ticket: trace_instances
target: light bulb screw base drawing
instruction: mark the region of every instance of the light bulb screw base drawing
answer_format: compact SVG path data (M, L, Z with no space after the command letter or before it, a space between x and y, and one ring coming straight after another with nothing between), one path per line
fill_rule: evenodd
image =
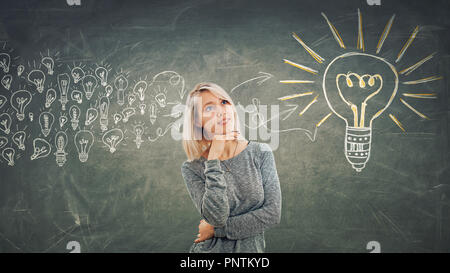
M80 162L84 163L85 162L88 160L88 154L86 153L81 153L80 152L79 157Z
M56 162L59 167L62 167L65 163L67 161L66 156L68 154L63 151L60 151L55 153L56 158Z
M372 134L372 129L368 127L358 127L346 126L345 143L345 155L348 161L357 172L361 172L361 171L365 166L370 157L370 153Z

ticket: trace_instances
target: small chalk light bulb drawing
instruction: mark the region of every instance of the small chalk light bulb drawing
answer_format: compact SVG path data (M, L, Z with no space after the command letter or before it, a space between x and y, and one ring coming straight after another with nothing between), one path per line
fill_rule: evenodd
M54 153L57 165L60 167L64 166L67 160L67 156L68 154L65 150L68 143L68 138L67 134L63 131L60 131L56 133L55 138L55 142L56 152Z
M25 150L25 146L26 132L22 130L15 133L12 138L12 141L17 145L18 149L22 150L23 151Z
M2 157L8 162L8 166L14 166L15 164L14 158L15 154L15 150L13 148L7 147L9 148L5 148L2 152Z
M66 109L66 105L68 101L68 94L70 83L70 76L66 73L62 73L64 74L59 74L57 77L57 81L60 93L60 98L59 100L62 106L62 110L65 111Z
M4 147L8 142L8 138L4 137L5 136L0 136L0 149Z
M90 100L97 87L97 80L95 76L91 75L86 75L82 80L82 84L87 100Z
M103 135L102 140L105 145L109 148L110 153L114 153L115 152L118 145L123 139L124 137L123 131L122 130L118 128L115 128L108 131Z
M51 146L45 139L39 138L35 138L33 141L33 151L34 151L30 158L32 160L34 160L47 157L51 152Z
M406 77L425 63L434 57L435 52L421 59L416 63L398 71L392 62L378 56L389 34L395 18L395 14L391 16L379 38L375 54L365 54L365 48L363 32L362 14L358 8L357 12L358 22L358 30L356 44L356 50L339 55L326 65L322 77L322 91L330 112L315 124L317 130L328 118L334 114L345 121L344 153L347 160L356 172L360 172L365 168L370 156L372 141L372 135L373 121L382 115L389 107L399 92L400 83L406 87L417 84L426 83L442 79L442 76L431 76L416 80L402 80L401 76ZM325 65L326 61L303 41L295 32L291 35L300 45L317 63ZM320 95L313 92L307 92L277 98L284 101L315 94L314 98L298 115L303 116L308 109L315 103ZM321 13L338 46L342 49L347 49L337 29L323 12ZM420 29L417 25L398 53L395 63L399 63L417 35ZM437 99L436 93L425 92L421 93L401 92L402 97L417 99ZM284 59L285 63L306 72L319 76L319 70ZM282 84L308 84L315 83L315 80L303 79L281 80ZM399 98L400 103L423 119L430 119L420 112L408 103L403 98ZM405 133L404 125L390 112L388 117Z
M80 130L75 134L74 141L76 147L78 152L80 162L86 162L88 159L89 153L92 146L94 142L94 138L93 133L87 130Z
M23 121L25 118L25 111L27 107L30 103L32 99L32 96L30 92L26 90L18 90L11 95L10 102L11 106L17 111L16 116L19 121Z
M76 105L72 105L69 110L69 114L71 118L70 122L71 120L72 129L75 130L78 128L80 119L80 115L81 111L79 107Z
M108 70L104 67L100 66L95 69L95 75L100 79L101 85L105 87L107 84L108 74Z
M1 114L0 115L0 131L4 132L4 133L9 135L12 122L11 116L7 113L3 113Z
M4 73L8 73L10 68L10 63L11 59L9 54L5 53L0 53L0 66L3 70Z
M10 89L12 82L13 79L11 75L9 74L5 75L4 75L1 81L2 86L7 90L11 90Z
M75 84L76 84L84 78L85 74L84 70L81 67L77 66L71 70L71 74Z
M142 137L144 133L144 128L142 124L137 124L139 125L134 126L134 133L136 137L134 141L137 147L137 149L140 149L141 145L144 141L143 141Z
M23 73L25 70L25 69L24 65L19 65L17 68L17 76L20 77Z
M6 96L0 95L0 109L6 104L7 100Z
M100 127L102 132L106 131L108 128L108 116L110 101L108 97L104 96L105 97L101 97L99 103L100 117L99 122L100 120Z
M59 123L61 130L67 122L68 120L67 116L63 113L62 113L59 118L59 120L58 118Z
M71 98L72 100L77 102L78 104L82 104L83 100L83 93L81 91L77 90L73 90L71 93Z
M46 56L41 59L41 63L47 68L47 74L52 75L53 75L54 71L54 60L50 57Z
M46 93L46 97L45 106L46 108L50 108L52 104L56 99L57 93L56 95L56 91L52 88L49 88Z
M42 93L44 89L45 79L46 79L45 75L41 70L35 69L28 74L28 81L35 85L36 86L36 90L40 93Z
M142 102L143 102L145 98L145 94L148 86L147 82L143 80L141 80L136 83L133 89L133 93L137 94L139 96L139 100Z
M46 137L48 136L52 128L54 121L54 116L52 113L48 112L42 112L39 117L39 122L41 129L42 134Z
M116 87L117 91L117 102L121 107L124 103L125 91L127 89L128 85L128 81L126 77L122 74L118 76L117 76L114 81L114 86Z
M88 108L86 112L86 116L85 125L88 126L90 125L97 119L98 115L98 110L94 108Z

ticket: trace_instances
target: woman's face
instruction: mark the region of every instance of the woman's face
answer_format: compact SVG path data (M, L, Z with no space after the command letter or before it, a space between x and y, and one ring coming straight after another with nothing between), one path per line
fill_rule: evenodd
M224 134L228 133L232 131L234 127L234 114L233 107L228 100L219 98L209 91L205 91L200 93L199 97L200 97L201 106L200 111L201 123L204 129L205 130L210 133L211 136L219 134Z

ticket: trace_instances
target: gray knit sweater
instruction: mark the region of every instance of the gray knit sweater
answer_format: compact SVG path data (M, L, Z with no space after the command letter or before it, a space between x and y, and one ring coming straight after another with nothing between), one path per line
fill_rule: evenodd
M240 153L229 159L222 161L218 159L208 160L203 157L192 161L185 161L181 167L182 174L189 193L202 218L215 227L215 236L209 239L192 245L188 252L216 252L221 253L244 252L265 252L264 230L279 223L281 218L281 194L280 185L273 153L268 144L250 141L246 148Z

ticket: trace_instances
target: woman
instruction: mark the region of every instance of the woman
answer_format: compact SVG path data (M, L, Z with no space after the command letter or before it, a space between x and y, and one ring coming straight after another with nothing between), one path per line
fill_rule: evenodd
M265 248L264 230L279 223L281 218L281 194L279 181L273 154L269 144L248 141L241 137L239 130L239 121L235 106L229 95L219 85L212 83L199 83L188 95L184 114L183 135L183 146L188 158L181 166L182 175L195 206L203 218L199 225L199 232L189 252L219 252L223 253L238 252L264 252Z

